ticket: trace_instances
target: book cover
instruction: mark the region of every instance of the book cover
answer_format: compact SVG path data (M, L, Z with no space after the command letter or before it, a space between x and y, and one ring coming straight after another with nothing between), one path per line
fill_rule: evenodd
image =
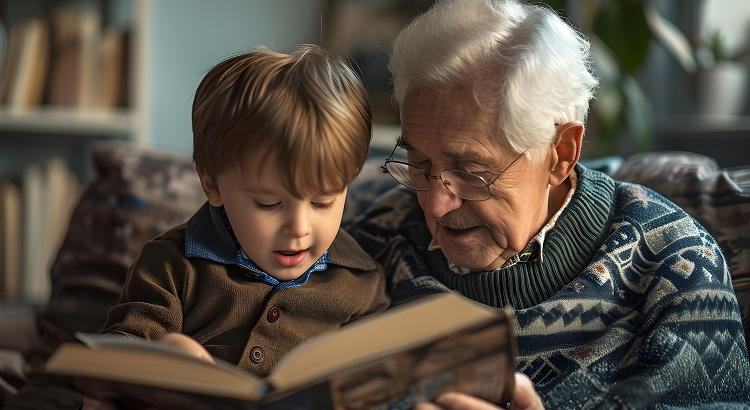
M219 408L236 409L326 408L343 409L388 408L409 408L419 402L426 401L445 391L461 391L498 403L506 403L513 388L515 353L510 311L493 310L454 293L448 293L423 298L343 327L339 330L312 339L290 352L266 378L260 378L226 363L210 364L158 343L114 335L83 335L82 340L87 344L63 344L50 358L42 370L46 375L74 378L80 389L90 396L116 399L159 407L197 409Z

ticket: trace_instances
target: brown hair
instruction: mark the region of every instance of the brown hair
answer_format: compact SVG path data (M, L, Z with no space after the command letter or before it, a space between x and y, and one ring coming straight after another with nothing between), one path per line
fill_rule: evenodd
M300 45L291 54L284 54L261 48L228 59L214 66L205 76L196 90L192 111L193 141L193 158L197 169L213 179L231 167L247 165L244 160L250 152L262 152L262 160L273 160L277 163L284 187L296 196L305 194L339 192L358 174L366 158L371 134L371 115L366 93L357 75L343 60L314 45Z

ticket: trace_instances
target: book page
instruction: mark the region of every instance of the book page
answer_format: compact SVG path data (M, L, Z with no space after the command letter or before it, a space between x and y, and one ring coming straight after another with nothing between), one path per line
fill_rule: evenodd
M183 353L165 344L115 335L78 335L81 339L86 340L91 347L74 344L64 344L52 356L45 365L45 371L52 374L112 381L144 386L151 386L163 389L210 395L243 400L258 400L267 389L264 381L228 363L219 361L213 364Z
M271 385L277 390L289 389L323 379L339 371L410 349L499 319L507 322L505 312L497 311L453 293L426 297L410 303L344 327L338 331L314 338L290 352L276 367L268 379Z

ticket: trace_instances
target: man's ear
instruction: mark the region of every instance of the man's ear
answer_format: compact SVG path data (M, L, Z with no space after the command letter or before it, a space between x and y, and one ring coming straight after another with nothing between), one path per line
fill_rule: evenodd
M557 126L557 132L558 136L553 155L553 161L550 172L549 185L556 186L560 184L574 171L574 165L578 162L580 155L584 127L582 123L578 121L573 121Z
M200 168L196 166L197 173L198 173L202 188L210 204L215 207L219 207L222 206L222 202L220 193L218 187L215 180Z

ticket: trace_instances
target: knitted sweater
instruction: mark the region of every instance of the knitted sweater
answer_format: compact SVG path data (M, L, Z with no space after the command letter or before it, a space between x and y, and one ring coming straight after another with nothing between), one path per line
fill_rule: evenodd
M634 408L695 405L710 403L740 407L750 404L750 366L738 307L727 266L716 242L692 217L658 194L642 186L615 181L603 174L577 165L579 181L573 197L546 238L542 257L495 271L457 275L451 272L440 250L427 251L430 235L414 193L401 188L387 193L349 228L361 245L383 265L389 278L389 289L394 305L425 294L455 289L470 298L496 308L510 305L515 309L518 352L516 368L530 377L547 408Z

